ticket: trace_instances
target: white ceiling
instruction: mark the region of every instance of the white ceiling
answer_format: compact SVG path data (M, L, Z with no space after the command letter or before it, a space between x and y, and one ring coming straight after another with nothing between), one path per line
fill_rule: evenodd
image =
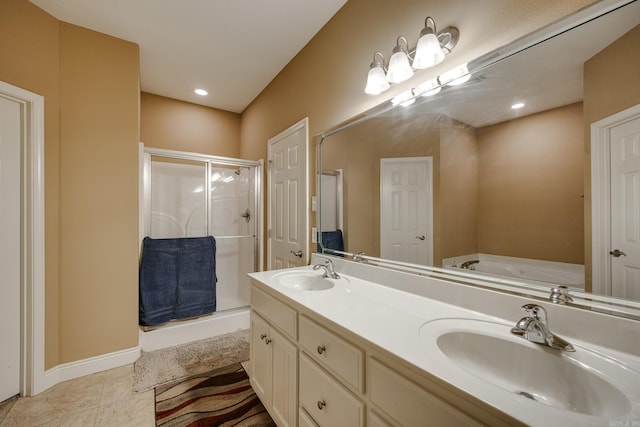
M136 43L140 46L140 74L142 91L156 94L238 113L243 111L287 64L346 2L345 0L71 0L29 0L60 20ZM194 88L203 88L209 92L209 96L201 97L193 93Z

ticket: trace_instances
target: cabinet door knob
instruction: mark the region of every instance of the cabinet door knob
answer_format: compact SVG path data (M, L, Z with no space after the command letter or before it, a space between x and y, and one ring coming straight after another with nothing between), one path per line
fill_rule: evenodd
M321 410L325 407L326 407L326 402L323 400L319 401L317 403L318 409Z
M261 334L260 337L261 340L263 340L268 336L265 334Z
M326 350L326 348L323 344L322 346L318 346L317 349L318 354L322 355Z
M265 340L265 344L268 345L272 342L272 340L268 338Z

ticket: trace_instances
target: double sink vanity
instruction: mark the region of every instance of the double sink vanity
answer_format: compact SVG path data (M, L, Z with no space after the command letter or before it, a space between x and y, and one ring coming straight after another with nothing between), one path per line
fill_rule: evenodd
M253 387L278 426L515 426L630 426L640 424L640 332L637 320L605 315L560 304L459 284L454 276L442 278L396 271L338 257L313 254L311 266L250 274L252 290L250 379Z

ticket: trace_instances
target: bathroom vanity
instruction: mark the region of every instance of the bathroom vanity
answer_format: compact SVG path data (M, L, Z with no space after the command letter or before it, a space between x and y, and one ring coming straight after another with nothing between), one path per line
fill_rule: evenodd
M535 301L546 308L551 331L569 341L577 351L565 352L536 344L510 333L510 329L525 315L520 306L532 302L528 298L463 285L452 280L399 272L341 258L313 254L312 265L323 264L330 258L340 279L322 278L324 271L305 267L250 274L252 290L250 379L252 385L278 426L456 426L573 425L580 426L623 425L640 420L640 333L637 321L591 313L570 307ZM616 339L611 339L610 330L616 330Z

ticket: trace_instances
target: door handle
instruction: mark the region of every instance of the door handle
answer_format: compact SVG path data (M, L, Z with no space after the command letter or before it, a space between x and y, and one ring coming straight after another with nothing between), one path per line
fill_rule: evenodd
M423 235L419 236L414 237L419 240L424 241L426 237Z
M625 253L617 249L614 250L609 252L613 257L627 256Z
M297 257L302 258L303 254L301 250L295 251L291 250L290 253Z

